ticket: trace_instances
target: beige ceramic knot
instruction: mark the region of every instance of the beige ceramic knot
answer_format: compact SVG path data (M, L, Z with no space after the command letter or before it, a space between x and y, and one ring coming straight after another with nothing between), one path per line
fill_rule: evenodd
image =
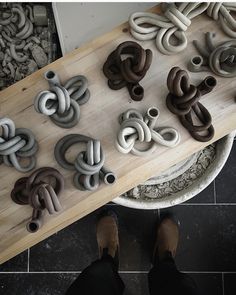
M28 223L26 227L29 232L35 232L42 226L43 220L43 211L47 210L50 215L60 212L62 208L59 199L60 195L64 188L64 179L62 175L56 169L48 167L43 167L35 171L28 177L21 178L17 180L11 193L11 197L14 202L20 205L25 205L29 204L33 209L32 220Z
M15 128L15 124L11 119L7 118L0 118L0 127L2 127L2 133L0 137L0 163L4 162L8 166L13 166L17 170L21 172L27 172L35 168L36 162L35 155L38 150L38 145L33 134L29 129L23 128ZM27 165L22 165L20 160L26 159L25 158L29 160Z
M88 82L85 77L80 75L73 77L66 82L64 86L61 85L59 78L56 73L52 71L45 72L45 79L49 82L50 90L41 91L36 97L34 103L35 110L40 113L50 116L50 119L57 125L63 128L71 128L75 126L79 121L80 117L80 106L88 101L90 97L90 93L88 89Z
M99 186L100 182L100 178L107 184L112 184L116 181L116 176L111 172L104 168L105 156L101 146L100 141L91 138L83 135L77 134L71 134L64 137L57 142L54 152L55 158L59 165L66 169L71 170L76 170L74 177L74 185L80 190L88 190L92 191L96 190ZM66 153L69 148L76 143L86 143L86 150L82 151L78 154L74 163L67 160L65 156Z
M209 69L215 74L224 77L229 78L236 77L236 40L231 40L219 43L218 45L215 45L213 39L216 34L208 32L205 35L205 42L204 46L200 44L197 40L194 40L193 43L200 55L194 56L190 61L188 65L188 69L192 72L196 72L209 71Z
M207 14L215 20L219 20L222 28L225 33L229 36L233 38L236 38L236 20L231 14L231 12L236 12L236 3L232 2L211 2L208 7L207 10Z
M120 116L120 130L118 134L117 139L115 144L118 151L122 153L131 153L138 156L144 156L148 155L152 153L156 150L158 144L169 147L173 147L177 145L180 141L180 136L177 130L173 128L168 127L162 128L156 128L155 126L157 119L159 116L159 110L154 107L149 108L144 116L136 109L130 109L128 110ZM149 143L149 146L145 149L139 149L135 144L142 142Z
M154 13L138 12L131 14L129 19L130 31L134 38L141 41L146 40L156 39L156 45L159 51L166 55L175 54L182 51L186 48L187 44L187 38L185 33L191 24L191 19L197 16L206 10L210 3L197 2L199 3L187 3L163 3L162 8L164 15L156 14ZM172 38L177 40L177 44L173 46Z

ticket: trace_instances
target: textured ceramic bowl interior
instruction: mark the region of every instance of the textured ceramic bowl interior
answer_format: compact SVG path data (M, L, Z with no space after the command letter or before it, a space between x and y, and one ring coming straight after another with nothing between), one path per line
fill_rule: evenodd
M127 207L139 209L152 209L165 208L173 206L184 202L192 198L198 194L208 186L216 177L219 173L223 167L230 153L234 140L235 132L233 132L216 142L216 155L214 160L209 166L203 174L203 175L198 178L189 186L185 189L169 196L158 199L150 199L152 200L130 198L122 196L118 197L113 200L114 203ZM144 184L150 185L153 181L155 182L158 178L165 181L173 179L170 172L176 173L175 177L179 176L178 172L178 168L183 173L192 161L194 156L192 156L186 160L172 167L157 177L149 180Z

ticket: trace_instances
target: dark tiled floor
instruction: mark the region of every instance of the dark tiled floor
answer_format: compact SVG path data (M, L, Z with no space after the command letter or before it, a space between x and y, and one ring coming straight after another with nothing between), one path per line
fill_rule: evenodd
M181 237L176 262L180 270L189 273L196 282L202 295L236 295L236 203L232 197L235 193L236 150L234 145L230 158L220 174L212 184L197 196L184 204L168 209L150 211L129 209L115 205L106 206L116 211L119 217L120 239L121 248L120 253L120 263L121 275L126 284L126 295L148 295L147 273L151 266L150 259L155 230L155 225L159 215L168 212L173 213L175 217L180 223ZM48 295L62 295L81 270L97 257L97 249L95 237L95 227L96 217L102 209L100 209L30 249L29 260L27 251L1 266L0 281L0 295Z

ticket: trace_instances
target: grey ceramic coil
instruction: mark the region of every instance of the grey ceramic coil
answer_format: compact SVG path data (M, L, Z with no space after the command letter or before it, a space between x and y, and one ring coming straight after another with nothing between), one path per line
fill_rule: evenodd
M80 105L84 104L88 101L90 97L90 93L88 89L88 81L84 76L80 75L71 78L62 86L59 79L58 75L52 71L48 71L44 75L49 84L50 90L45 90L40 92L36 97L34 102L34 106L36 111L45 115L48 115L53 122L57 125L63 128L71 128L75 126L79 121L80 117Z
M144 116L136 109L130 109L128 110L120 116L120 129L118 133L115 145L118 151L125 154L130 152L137 156L144 156L149 155L155 151L158 144L169 147L173 147L177 145L180 141L180 136L177 130L169 127L159 128L154 127L159 116L159 110L154 107L149 108ZM143 142L149 144L147 148L143 149L138 148L137 144Z
M72 171L76 171L73 181L75 186L80 190L87 190L92 191L96 190L99 186L101 178L106 184L112 184L115 182L116 178L115 174L105 168L104 169L105 156L101 146L100 141L91 138L83 135L77 134L70 134L60 139L56 144L54 152L55 158L59 165L64 168ZM82 143L86 144L86 149L78 154L76 158L75 162L69 162L66 158L66 152L72 145Z
M35 155L38 150L38 145L33 134L29 129L23 128L15 128L15 124L11 119L7 118L0 118L0 125L2 128L2 133L0 137L0 163L4 163L8 166L13 167L20 172L27 172L35 168L36 164L36 160ZM28 159L28 164L22 165L20 160Z
M162 3L161 7L162 9L162 14L142 12L138 12L131 14L129 19L130 31L134 38L141 41L155 39L158 50L164 54L170 55L171 54L175 54L184 50L187 45L186 31L191 24L191 20L197 16L205 12L215 20L219 20L222 28L226 34L233 38L236 38L236 21L231 14L231 11L236 12L236 3L227 3L218 2L220 3L211 2L213 3L205 2L177 2L175 3ZM176 39L176 46L171 41L171 39Z
M207 71L211 70L214 74L224 77L232 78L236 76L236 40L231 40L215 45L213 39L215 35L209 32L205 34L205 45L203 45L199 42L194 39L193 43L200 55L195 56L189 61L188 65L188 69L192 72L198 72Z

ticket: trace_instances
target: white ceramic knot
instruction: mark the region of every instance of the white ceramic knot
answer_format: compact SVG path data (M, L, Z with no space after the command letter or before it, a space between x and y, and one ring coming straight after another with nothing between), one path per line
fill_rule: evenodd
M177 145L180 140L180 136L177 130L173 128L168 127L162 128L155 128L155 124L159 115L159 110L154 107L149 108L144 116L136 109L130 109L128 110L120 116L120 122L121 126L117 137L115 145L118 151L122 153L131 153L138 156L143 156L148 155L152 153L156 150L158 144L163 145L169 147L173 147ZM142 142L149 143L148 147L142 148L137 148L137 143L144 143Z
M232 2L211 2L207 10L207 14L215 20L219 20L222 27L222 28L226 34L233 38L236 38L236 21L231 14L231 11L234 12L236 11L236 3Z
M0 118L0 127L2 127L2 133L0 137L0 163L4 162L8 166L13 166L17 170L21 172L27 172L35 168L36 162L35 155L38 149L38 145L33 134L29 129L21 128L16 129L13 121L8 118ZM22 165L19 160L23 158L28 158L29 160L27 165Z
M77 124L80 118L80 105L85 103L89 100L90 94L88 87L88 82L85 77L80 75L73 77L66 82L64 86L62 86L57 75L53 71L49 71L45 73L45 78L47 79L50 86L50 90L41 91L36 97L34 103L35 110L40 113L50 116L50 119L57 125L63 128L71 128Z
M156 45L159 51L166 55L175 54L185 49L187 45L187 38L185 32L191 24L191 19L192 19L206 10L210 3L166 3L162 5L163 15L153 13L139 12L134 13L130 15L129 21L131 34L138 40L145 40L156 39ZM177 45L172 45L171 39L177 39ZM146 25L150 25L147 27Z

